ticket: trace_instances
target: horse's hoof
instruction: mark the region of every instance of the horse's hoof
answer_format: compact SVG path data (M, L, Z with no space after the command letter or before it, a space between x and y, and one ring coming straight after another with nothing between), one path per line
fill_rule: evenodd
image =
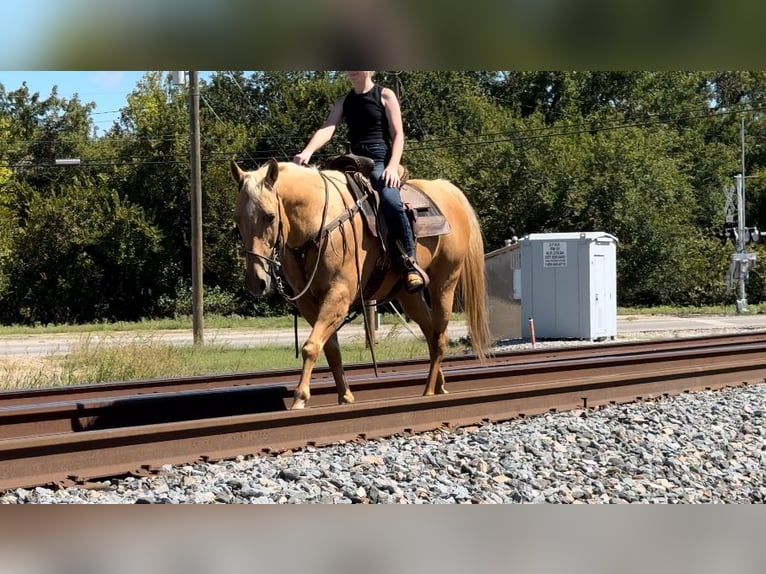
M306 401L301 399L298 399L294 400L290 408L290 410L302 410L306 408Z
M347 393L349 394L339 397L338 403L339 405L348 404L352 404L356 401L354 397L351 393Z
M445 394L443 395L449 394L449 391L444 388L439 388L441 389L437 389L436 394Z

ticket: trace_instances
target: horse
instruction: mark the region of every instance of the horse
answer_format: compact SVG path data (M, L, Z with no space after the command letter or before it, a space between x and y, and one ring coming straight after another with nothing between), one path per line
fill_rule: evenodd
M248 290L255 296L266 295L275 289L295 304L302 317L311 325L311 332L302 347L302 371L290 409L305 409L310 399L310 379L319 354L324 351L336 385L339 405L354 403L354 397L345 378L337 332L353 309L367 301L398 300L404 313L419 326L428 344L430 364L423 395L446 394L444 375L441 367L447 344L447 328L457 293L465 314L471 348L479 360L486 360L490 335L485 300L484 247L479 221L467 198L457 186L444 179L407 181L421 190L436 204L450 225L447 234L416 238L416 258L431 279L426 292L407 293L402 286L400 274L393 264L385 263L383 244L365 222L350 192L345 172L270 160L256 170L243 171L233 159L230 164L231 174L239 189L234 214L246 267L245 280Z

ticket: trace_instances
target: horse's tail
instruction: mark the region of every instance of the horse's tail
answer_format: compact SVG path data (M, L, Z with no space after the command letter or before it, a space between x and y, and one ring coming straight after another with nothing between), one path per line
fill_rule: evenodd
M470 228L468 242L469 249L458 282L458 291L466 318L470 343L475 354L482 361L486 359L491 336L489 326L485 297L486 292L485 273L484 245L479 221L473 208L461 191L458 195L464 206L465 211L469 216Z

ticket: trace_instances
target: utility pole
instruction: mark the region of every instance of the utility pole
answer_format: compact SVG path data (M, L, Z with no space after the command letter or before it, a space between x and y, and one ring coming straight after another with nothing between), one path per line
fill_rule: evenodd
M192 320L193 340L195 345L203 342L203 270L202 226L201 153L199 119L199 76L197 71L189 71L188 76L188 103L190 119L190 148L191 182L190 198L191 208L192 274ZM176 70L173 74L173 82L180 87L185 87L187 83L187 72Z
M192 317L193 339L195 345L203 343L203 307L202 220L201 153L199 118L199 87L197 71L189 71L189 100L190 122L191 198L191 216L192 228L191 232L192 246Z

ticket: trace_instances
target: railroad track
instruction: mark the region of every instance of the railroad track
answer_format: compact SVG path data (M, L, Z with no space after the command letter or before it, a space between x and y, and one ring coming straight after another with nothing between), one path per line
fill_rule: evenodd
M380 363L376 378L370 364L348 365L346 370L357 404L338 406L335 389L327 368L315 370L311 407L303 411L287 411L299 373L297 369L174 379L165 379L0 393L0 489L47 484L85 484L92 479L128 474L160 473L160 466L278 451L345 440L367 439L444 427L506 420L550 411L585 408L695 390L761 383L766 377L766 333L744 334L594 345L501 353L483 365L470 355L447 358L443 367L450 395L421 397L428 361L410 360Z

